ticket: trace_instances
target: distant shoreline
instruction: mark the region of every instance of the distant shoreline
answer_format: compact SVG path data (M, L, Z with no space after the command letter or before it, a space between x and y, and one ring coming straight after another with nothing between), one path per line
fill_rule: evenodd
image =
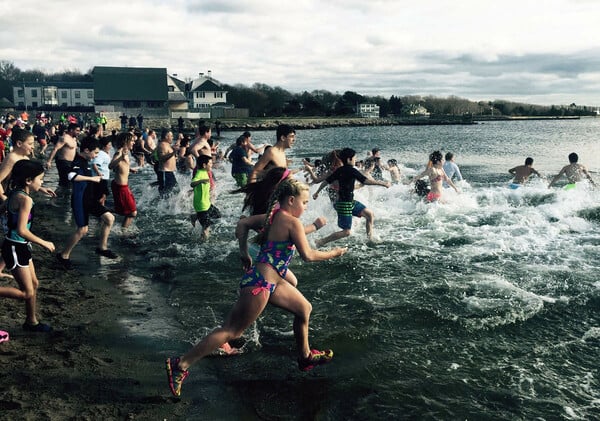
M348 118L338 117L308 117L304 118L298 117L229 119L218 119L221 131L260 130L275 130L279 124L291 124L294 128L303 130L310 129L318 129L336 127L359 127L382 126L413 126L436 125L467 125L478 124L490 121L517 121L540 120L579 120L580 116L550 117L513 117L501 116L497 117L487 116L470 116L466 118L462 116L441 116L429 118L422 117L404 118L364 118L352 117ZM211 121L213 127L215 122Z

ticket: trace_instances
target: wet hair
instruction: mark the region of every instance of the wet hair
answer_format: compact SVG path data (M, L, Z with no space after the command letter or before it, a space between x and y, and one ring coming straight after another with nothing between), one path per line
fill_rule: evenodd
M161 133L161 140L166 138L169 133L171 133L171 130L165 129L163 129Z
M271 195L269 199L264 226L264 230L259 233L257 240L258 244L263 244L267 239L269 230L272 223L272 217L274 213L276 203L283 203L285 199L291 196L297 197L304 191L309 191L309 186L306 184L292 178L287 178L279 183Z
M292 133L295 133L295 129L291 126L287 124L281 124L277 127L276 134L276 141L279 141L282 136L287 136Z
M80 128L79 124L75 123L70 123L67 128L67 131L70 131L75 129Z
M86 149L91 152L100 147L97 139L96 138L92 136L88 136L81 141L80 147L80 151L84 151Z
M569 153L568 158L570 163L577 163L578 161L578 157L577 153L574 153L574 152L570 154Z
M17 189L25 187L27 180L31 180L44 172L44 167L40 162L26 159L23 159L16 162L13 167L11 174L10 184L13 189Z
M241 135L246 138L250 138L251 137L251 133L248 131L246 131Z
M130 132L124 132L117 135L113 146L117 149L119 149L123 147L129 142L135 140L135 136Z
M113 140L109 137L104 137L100 139L99 144L102 149L108 145Z
M436 163L441 162L442 158L442 155L440 151L435 151L430 154L429 159L433 165L438 164Z
M355 150L354 150L350 148L343 148L339 154L339 158L341 159L344 164L346 164L348 160L355 156L356 154Z
M267 212L267 203L270 196L275 189L278 183L281 182L286 169L282 167L275 167L270 169L260 181L249 183L239 189L232 191L232 193L246 193L242 210L250 209L252 215L262 214Z
M241 146L243 142L246 138L244 135L239 136L236 140L236 146Z
M532 165L534 161L533 158L529 157L525 159L525 165Z
M397 165L397 160L395 159L389 159L387 162L388 165L393 166L397 166L398 164Z
M211 162L212 158L213 157L206 155L200 155L197 159L197 168L200 169L204 168L204 165L207 165L210 160Z
M15 127L12 129L11 138L13 143L15 144L18 142L25 142L29 137L33 137L34 135L30 132L26 130L19 127Z
M447 152L445 155L445 160L447 161L451 161L453 159L454 155L452 152Z
M427 196L430 191L430 189L426 181L422 180L417 180L415 183L415 192L418 196L423 197Z
M198 133L201 137L203 136L211 130L211 128L210 127L203 124L201 124L198 129Z

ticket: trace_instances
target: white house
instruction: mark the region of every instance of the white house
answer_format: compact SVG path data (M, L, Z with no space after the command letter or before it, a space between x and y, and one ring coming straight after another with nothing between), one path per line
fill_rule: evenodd
M371 118L379 118L380 116L380 109L379 105L375 104L367 103L362 103L358 105L358 108L357 113L360 117Z
M202 73L200 73L198 78L188 83L186 91L188 96L189 110L196 110L209 109L218 104L223 105L227 103L227 91L223 90L220 82L212 78L210 69L206 76Z
M89 82L25 82L13 86L13 102L15 106L20 108L43 109L49 107L86 107L94 105L94 88L93 83Z

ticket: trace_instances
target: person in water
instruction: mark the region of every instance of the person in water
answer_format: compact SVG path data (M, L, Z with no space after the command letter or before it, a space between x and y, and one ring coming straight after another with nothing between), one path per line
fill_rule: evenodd
M430 190L426 197L427 202L434 202L438 201L442 203L443 180L458 193L459 191L450 178L448 177L443 169L443 159L441 151L435 151L430 154L428 167L420 174L415 177L412 181L415 185L417 181L426 176L429 176L430 186Z
M315 246L320 247L329 242L334 241L349 236L351 232L353 216L366 218L366 231L369 241L372 241L374 220L374 212L358 201L354 200L354 192L356 180L361 184L382 186L389 188L391 184L389 181L381 181L368 178L355 168L356 156L356 152L350 148L345 148L340 152L339 157L343 164L325 179L313 197L316 201L319 192L325 184L331 184L337 181L339 184L339 192L338 201L334 204L338 217L338 227L342 229L316 241Z
M543 177L538 171L533 168L533 158L527 157L525 161L524 165L517 166L510 169L507 171L514 177L513 180L509 186L510 188L515 189L520 187L525 184L525 183L532 174L534 174L541 178Z
M34 203L30 195L33 192L39 191L42 186L44 174L44 169L41 163L28 160L20 160L15 163L12 172L11 183L12 189L8 195L7 206L7 230L6 237L2 245L1 252L3 258L20 288L8 287L0 287L0 296L10 298L23 300L25 304L26 321L23 325L23 330L35 332L49 332L53 330L49 325L39 322L36 315L37 292L39 284L32 258L31 242L37 244L51 252L55 250L54 244L37 236L30 231L34 216Z
M444 171L448 177L452 180L456 177L456 181L462 181L463 179L460 169L454 160L454 154L451 152L447 152L445 155L445 161L443 165ZM449 186L445 181L443 184L444 188L449 188Z
M582 180L583 176L587 178L592 186L596 186L590 174L587 169L584 165L578 163L578 155L574 152L568 155L569 165L564 166L556 176L552 180L547 187L551 188L564 174L567 177L568 183L565 187L566 189L570 189L575 187L576 183Z
M306 209L309 199L309 186L294 179L286 179L279 184L270 199L264 230L260 239L261 249L258 257L253 265L247 247L248 229L237 229L245 226L242 219L235 230L240 243L240 252L246 272L241 281L238 299L223 326L214 330L185 354L180 357L169 357L166 361L166 368L169 386L173 395L180 396L183 381L189 376L188 368L208 355L225 343L240 337L243 333L262 313L268 303L284 309L294 315L293 329L298 351L298 368L303 371L308 371L318 365L330 362L334 352L328 349L323 351L310 348L308 339L309 319L312 307L298 289L282 279L286 273L291 259L296 248L304 261L321 261L341 256L346 253L347 248L337 248L327 251L313 250L307 241L303 225L299 219Z

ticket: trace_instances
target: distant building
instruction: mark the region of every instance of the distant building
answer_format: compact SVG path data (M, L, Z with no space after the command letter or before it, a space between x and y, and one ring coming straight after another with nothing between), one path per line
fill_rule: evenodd
M406 104L402 109L402 113L403 115L414 116L430 116L430 112L423 106L419 104Z
M90 107L94 105L95 98L94 93L94 84L91 82L50 82L24 82L13 86L13 103L17 108L36 109L43 109L75 107Z
M226 106L227 102L227 91L223 89L220 82L212 78L210 70L205 77L204 73L199 73L199 77L188 83L186 89L189 107L191 110L198 111L207 111L216 106Z
M95 97L95 105L97 110L101 108L108 111L121 111L132 115L141 114L168 115L168 100L167 73L166 68L103 67L96 66L92 72Z
M183 81L177 78L177 74L171 75L167 75L167 81L168 99L169 107L170 111L187 111L189 107L188 101L186 95L186 82Z
M362 103L358 105L358 108L357 113L360 117L371 118L379 118L380 116L380 109L379 105L375 104L367 103Z

